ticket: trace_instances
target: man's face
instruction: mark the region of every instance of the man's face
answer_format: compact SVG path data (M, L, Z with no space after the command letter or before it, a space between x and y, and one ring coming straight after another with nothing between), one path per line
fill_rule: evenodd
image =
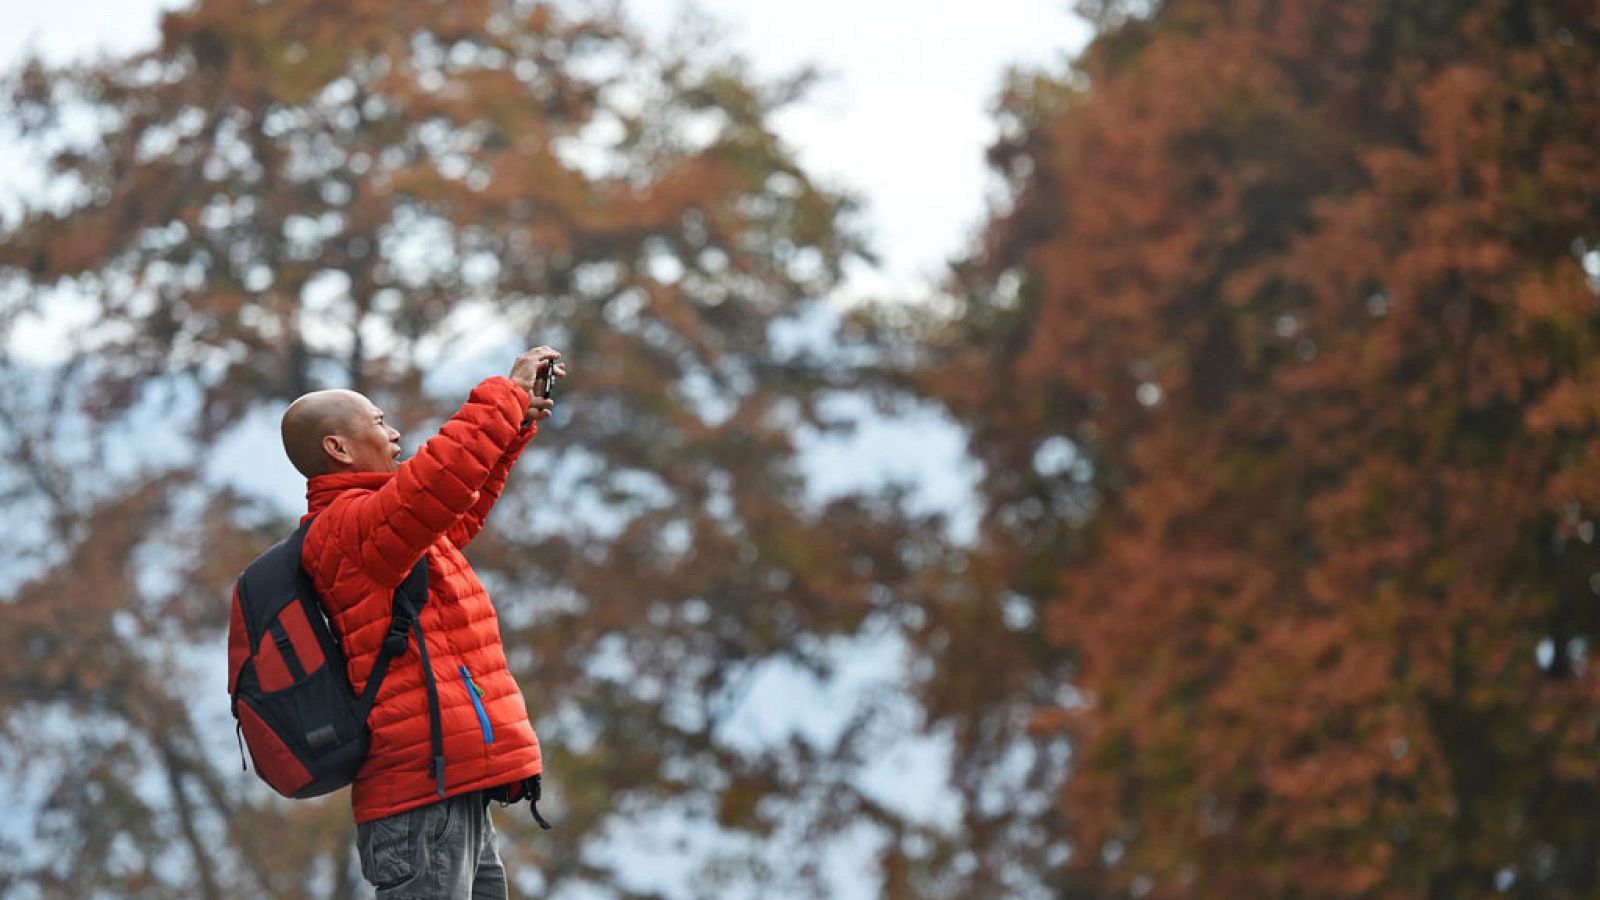
M398 460L401 450L399 433L387 425L383 412L367 398L357 395L360 399L358 413L347 426L348 434L343 435L347 442L347 451L352 458L350 468L354 471L386 472L398 470Z

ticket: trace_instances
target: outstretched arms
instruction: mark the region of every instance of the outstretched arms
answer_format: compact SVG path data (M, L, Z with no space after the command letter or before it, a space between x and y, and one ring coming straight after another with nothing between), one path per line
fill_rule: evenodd
M544 380L565 377L565 366L560 361L560 353L547 347L539 347L522 355L513 366L510 378L528 391L531 398L523 428L496 462L480 490L478 500L449 531L448 538L459 548L464 548L481 530L490 511L501 495L510 472L530 439L538 430L536 423L551 415L553 401L544 397Z
M530 421L526 425L498 459L478 492L478 499L448 531L447 536L458 548L464 548L481 530L491 509L502 493L509 474L528 442L537 431L537 425Z
M447 531L480 500L480 492L499 459L518 438L529 401L527 392L506 378L495 377L476 385L463 406L378 490L330 508L341 544L369 576L384 586L398 585L430 544Z
M385 586L398 585L430 544L445 534L463 545L481 529L484 518L503 489L509 470L536 429L535 423L549 416L553 403L534 394L543 392L538 379L546 362L553 377L560 377L559 353L542 346L520 356L509 377L490 377L475 387L462 407L379 489L329 509L342 544L371 579Z

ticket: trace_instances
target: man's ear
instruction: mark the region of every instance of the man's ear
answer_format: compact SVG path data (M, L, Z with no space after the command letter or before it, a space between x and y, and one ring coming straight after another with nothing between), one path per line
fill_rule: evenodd
M322 448L329 458L340 463L349 464L353 463L353 458L343 438L336 435L329 435L322 438Z

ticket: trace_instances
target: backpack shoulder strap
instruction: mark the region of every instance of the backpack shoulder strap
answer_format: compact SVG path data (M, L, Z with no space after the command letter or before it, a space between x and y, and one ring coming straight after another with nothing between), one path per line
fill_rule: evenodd
M391 620L378 655L369 674L360 702L360 717L365 720L375 702L379 690L392 660L404 654L407 645L428 594L428 574L425 554L396 589L392 599Z
M428 575L427 558L424 554L394 593L390 625L360 700L359 716L365 721L376 699L379 688L391 661L404 653L410 636L414 631L428 702L431 757L429 770L436 782L436 792L441 799L445 797L446 784L441 717L437 687L420 618L420 614L428 595Z
M419 559L403 582L396 589L392 600L390 624L360 699L359 716L363 722L368 717L391 661L404 654L412 630L428 595L427 559L425 555ZM293 562L298 587L306 597L315 598L321 607L320 597L302 563L303 544L315 516L301 524L286 542L287 553Z

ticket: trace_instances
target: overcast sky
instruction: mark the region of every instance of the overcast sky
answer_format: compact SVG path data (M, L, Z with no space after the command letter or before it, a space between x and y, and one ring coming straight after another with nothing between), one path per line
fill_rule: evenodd
M880 271L854 271L848 290L853 293L914 296L962 246L981 218L990 181L981 157L993 134L988 108L1008 65L1057 66L1087 38L1087 27L1069 12L1070 0L812 0L702 0L696 6L728 26L734 48L753 62L760 75L779 75L810 62L830 77L808 101L784 114L776 124L814 175L862 193L868 200L867 223L883 265ZM57 62L102 51L125 52L154 44L159 11L188 4L165 0L0 0L0 65L8 69L30 48ZM623 7L653 32L665 34L685 5L679 0L634 0ZM0 193L13 183L0 176Z
M1069 12L1071 0L989 0L980 4L951 0L700 0L695 8L725 25L733 49L751 61L759 76L774 77L811 63L827 76L811 97L782 114L775 124L815 176L865 196L867 228L883 266L852 270L842 295L915 299L940 275L944 261L961 251L980 221L993 183L982 157L994 134L989 108L1009 65L1060 67L1088 36L1088 27ZM129 53L155 44L160 11L187 5L183 0L0 0L0 68L10 68L32 49L56 64L102 52ZM870 416L861 441L812 449L850 460L850 465L817 467L824 474L814 486L824 497L880 480L888 470L923 486L927 506L946 509L960 522L971 475L963 467L960 436L921 419L890 424ZM75 321L70 297L60 296L47 321L21 322L13 351L21 355L61 345L55 334ZM632 0L623 7L650 32L664 37L684 12L683 0ZM9 210L30 178L0 144L0 209ZM298 502L298 492L272 481L259 487ZM933 433L939 434L949 453L930 452ZM907 439L919 449L908 458L902 445ZM293 471L280 466L284 484L294 480Z
M830 77L810 99L783 114L775 124L813 175L866 197L868 230L883 266L853 272L845 294L917 298L980 222L991 182L982 157L994 133L988 109L1008 65L1057 66L1087 38L1087 28L1066 11L1070 0L808 0L804 3L748 0L702 0L698 7L728 25L733 47L769 78L812 63ZM828 475L810 486L823 497L895 476L920 487L923 506L946 510L956 535L971 531L971 485L975 478L959 429L925 409L888 421L866 416L851 441L801 440L812 470ZM904 664L893 635L866 633L838 643L836 676L826 681L773 664L754 680L743 711L729 719L733 738L777 740L790 731L822 728L864 691L892 689ZM102 51L121 54L154 44L159 10L185 5L174 0L0 0L0 68L10 69L31 48L56 64ZM907 700L898 709L905 738L885 748L877 765L860 773L860 784L889 806L935 827L952 824L946 739L917 733L915 707ZM613 835L596 852L629 861L633 888L686 897L693 892L694 865L709 850L683 845L683 835L707 840L713 832L649 818ZM248 492L298 505L301 482L287 465L265 461L260 454L274 445L275 417L265 414L238 423L213 456L216 476ZM834 897L845 900L871 897L874 842L846 835L832 845L828 875ZM666 34L682 8L681 0L634 0L625 7L653 33ZM25 183L0 146L0 208ZM662 834L677 836L677 843L651 844Z

